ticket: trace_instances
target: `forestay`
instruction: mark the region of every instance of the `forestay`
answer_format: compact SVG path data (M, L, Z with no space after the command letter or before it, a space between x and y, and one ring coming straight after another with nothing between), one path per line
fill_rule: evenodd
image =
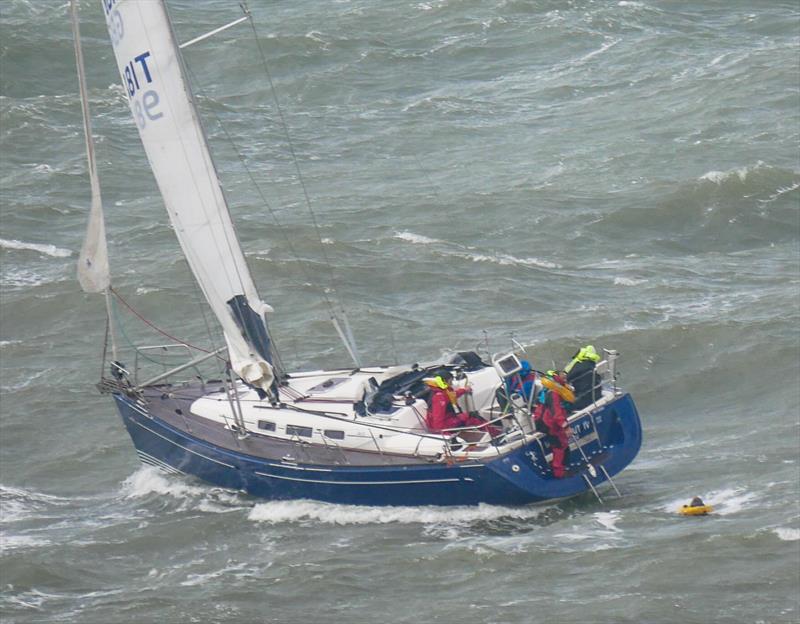
M119 70L133 116L171 221L185 256L208 302L222 326L229 349L233 370L248 383L268 391L273 380L272 359L265 314L272 309L260 299L241 250L184 72L176 41L164 2L160 0L102 0L103 7Z

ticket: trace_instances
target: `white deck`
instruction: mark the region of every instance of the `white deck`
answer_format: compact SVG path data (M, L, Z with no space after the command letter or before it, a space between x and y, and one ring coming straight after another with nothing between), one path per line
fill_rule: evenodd
M404 397L395 396L391 408L362 416L357 414L353 405L363 400L378 383L412 369L406 367L389 367L357 370L316 371L291 375L289 385L281 388L281 406L273 406L266 400L259 399L255 391L241 384L235 386L236 398L223 391L210 394L196 400L190 408L193 414L222 424L231 429L237 429L233 411L239 405L246 431L251 434L353 450L426 457L437 460L467 456L477 459L501 455L543 434L528 430L509 431L503 444L491 444L489 435L478 431L467 431L460 435L462 443L455 451L450 444L453 434L430 433L424 424L428 409L426 402L419 398L408 405ZM465 373L468 377L455 385L469 384L474 391L459 400L472 402L462 408L477 411L488 420L499 415L493 396L501 380L493 367ZM607 403L614 395L608 391L596 406ZM580 417L591 407L571 415L571 422ZM513 426L513 422L506 421L507 429Z

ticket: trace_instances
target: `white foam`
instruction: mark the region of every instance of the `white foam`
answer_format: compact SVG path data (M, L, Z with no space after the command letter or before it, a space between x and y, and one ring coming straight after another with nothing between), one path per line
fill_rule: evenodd
M800 183L795 183L791 185L784 187L780 187L772 194L765 200L760 200L760 203L769 203L777 199L783 195L791 192L796 190L800 187Z
M48 545L52 542L48 540L27 535L10 535L6 532L0 532L0 552L5 552L14 550L34 548Z
M193 496L200 496L209 489L196 486L190 486L180 479L167 477L155 467L142 466L125 480L121 486L126 498L139 498L154 494L168 495L177 498L185 498Z
M0 485L0 522L11 523L30 518L33 511L46 505L62 505L67 501L63 498L10 486Z
M10 270L3 275L2 285L12 287L27 287L38 286L46 282L45 278L37 273L28 269Z
M241 563L229 565L219 570L202 574L189 574L186 580L180 583L181 586L192 586L201 585L218 578L227 575L232 574L235 576L241 576L241 574L245 569L245 564Z
M290 522L311 521L327 524L341 525L390 524L432 524L447 525L460 524L504 518L527 519L537 518L545 508L511 508L487 505L479 505L475 507L376 507L339 505L303 500L296 501L273 501L256 504L248 516L249 520L274 524Z
M699 179L712 182L718 185L729 179L738 178L741 182L745 182L747 177L751 172L763 167L764 163L760 160L754 167L741 167L732 169L725 171L710 171L699 177Z
M800 540L800 529L788 528L776 528L772 530L779 538L784 541L796 541Z
M552 269L561 268L557 264L531 257L525 258L521 258L506 254L499 254L497 253L493 255L477 254L455 254L470 259L474 262L489 262L501 265L512 265L535 266L542 268L547 268Z
M242 510L250 505L243 504L243 500L237 492L211 486L191 485L180 476L167 475L155 467L143 465L122 482L122 493L125 498L140 498L155 494L170 496L181 504L182 509L190 508L207 513L226 513L231 511Z
M445 251L443 255L453 256L476 262L487 262L505 266L513 265L530 266L552 269L560 268L558 264L533 257L518 257L503 253L476 253L470 252L475 247L467 247L450 243L450 247L458 247L460 251ZM404 231L395 233L394 238L416 244L425 245L438 244L448 244L441 240Z
M405 231L401 232L395 233L394 238L415 244L427 244L442 243L440 240L420 235Z
M592 515L596 521L610 531L615 532L621 532L616 526L616 524L620 519L618 511L614 511L610 512L598 512Z
M630 286L634 286L642 284L647 282L649 280L643 279L639 279L620 277L614 277L614 285Z
M30 243L16 240L0 239L0 248L16 250L33 251L53 257L68 257L72 255L72 251L54 246L50 244L44 244Z
M713 507L715 515L732 515L753 506L759 497L754 493L748 492L740 488L729 488L718 491L713 491L704 495L700 495L704 503ZM664 510L673 513L691 500L691 496L687 496L682 499L672 501L663 507Z
M51 369L44 369L32 374L25 375L22 380L9 386L3 385L2 388L3 392L9 393L16 392L23 390L34 384L42 377L46 377L51 373Z
M616 45L621 40L617 39L603 44L601 47L585 55L578 60L576 64L584 62L607 51L609 49Z

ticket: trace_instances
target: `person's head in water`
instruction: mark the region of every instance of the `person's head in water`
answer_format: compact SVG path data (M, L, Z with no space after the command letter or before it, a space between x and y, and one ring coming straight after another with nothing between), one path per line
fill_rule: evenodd
M704 506L704 503L702 499L698 496L697 496L692 499L690 506L695 507Z

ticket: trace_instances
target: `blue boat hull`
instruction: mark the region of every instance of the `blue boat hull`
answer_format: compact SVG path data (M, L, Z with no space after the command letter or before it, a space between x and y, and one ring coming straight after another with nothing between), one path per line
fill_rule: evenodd
M423 463L361 466L317 465L267 459L227 449L194 436L149 413L141 403L121 394L113 394L121 416L142 461L169 471L192 475L212 484L272 500L310 499L343 504L374 505L474 505L482 503L502 505L521 505L574 496L600 485L630 464L641 447L642 433L638 413L630 395L623 395L594 414L594 423L578 420L573 425L591 462L600 469L593 478L581 454L573 451L566 478L555 479L546 462L547 444L532 442L491 461L451 463Z

